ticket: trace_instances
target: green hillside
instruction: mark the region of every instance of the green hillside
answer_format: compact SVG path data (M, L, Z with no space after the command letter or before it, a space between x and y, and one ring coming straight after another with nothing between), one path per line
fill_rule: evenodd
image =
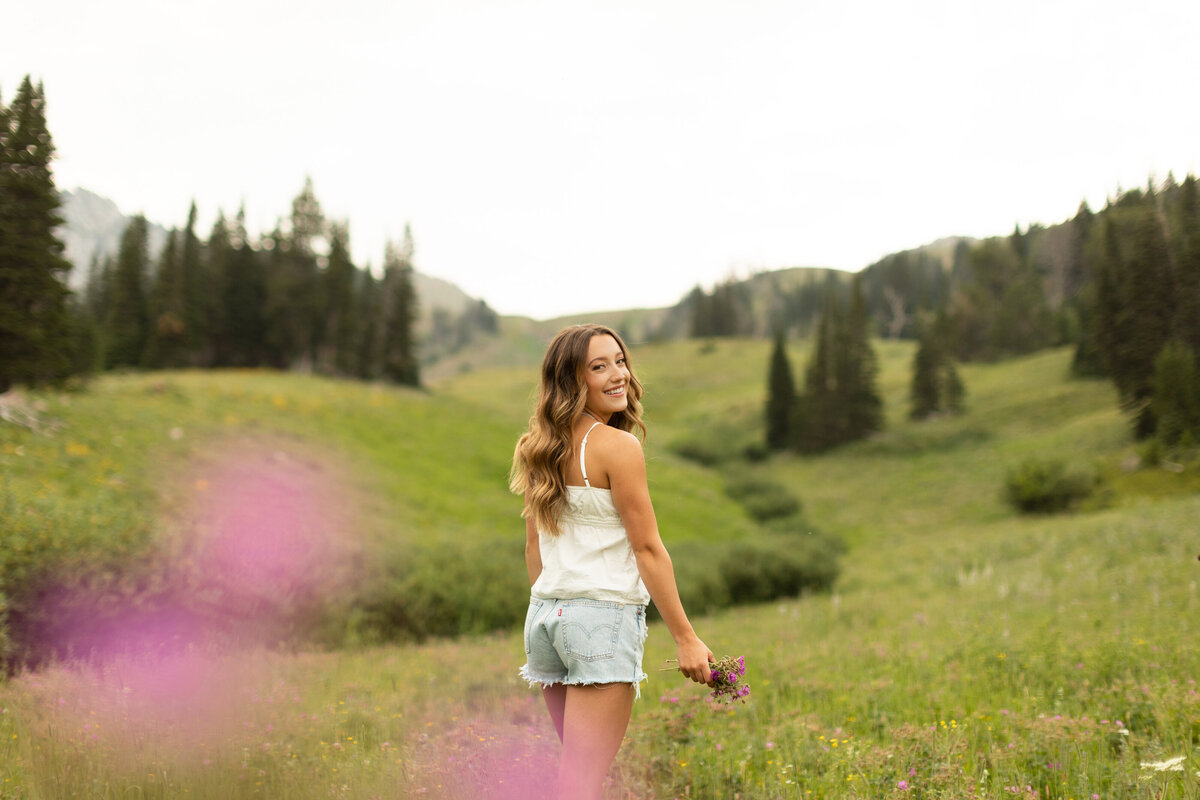
M728 711L711 709L702 690L654 667L673 655L665 631L653 625L645 661L649 673L608 797L980 797L1071 798L1200 797L1200 658L1193 643L1198 612L1195 520L1200 513L1196 464L1141 468L1109 383L1070 379L1065 349L963 370L968 411L959 417L912 423L905 412L911 344L878 342L888 429L873 438L819 457L741 458L758 436L768 342L669 342L635 349L634 366L645 381L650 477L665 539L677 551L702 538L758 533L723 488L727 480L749 476L784 483L803 503L807 522L850 543L833 592L722 611L694 622L715 652L746 655L751 702ZM555 756L554 734L535 696L516 679L522 648L515 634L293 655L276 651L206 655L165 671L128 658L88 672L56 666L15 677L0 687L0 792L15 797L533 797ZM70 553L66 563L123 563L162 537L176 536L201 477L239 438L285 454L275 464L304 465L353 512L358 564L384 564L413 544L484 542L491 559L487 580L473 580L449 559L438 562L443 579L465 594L508 591L496 575L521 570L519 504L503 487L511 446L530 409L533 367L478 370L446 379L425 393L263 373L171 374L103 379L85 394L30 397L45 432L0 427L5 519L16 522L21 546L4 569ZM1104 477L1103 490L1073 514L1022 518L1005 504L1000 491L1008 468L1030 457L1047 456L1091 466ZM698 443L718 461L706 468L677 455ZM797 342L792 364L802 366L808 348Z
M308 630L288 634L333 644L368 637L477 631L513 624L523 618L523 523L519 516L521 502L506 490L512 449L527 420L536 370L512 370L493 382L472 374L471 384L426 392L265 372L187 372L101 377L83 393L37 395L27 402L40 409L39 432L8 425L0 430L1 485L10 545L0 556L13 639L20 648L101 597L113 613L130 603L146 608L176 603L169 585L182 583L192 590L230 593L199 566L188 568L213 534L208 519L224 502L208 490L209 482L228 472L230 458L246 462L269 456L253 475L277 469L279 459L307 467L332 494L306 525L325 530L340 554L321 591L332 598ZM756 528L738 504L724 494L720 476L661 450L651 470L661 524L677 540L738 540L756 535ZM441 573L457 569L459 579L487 585L469 608L446 608L439 587ZM52 610L43 595L66 593Z

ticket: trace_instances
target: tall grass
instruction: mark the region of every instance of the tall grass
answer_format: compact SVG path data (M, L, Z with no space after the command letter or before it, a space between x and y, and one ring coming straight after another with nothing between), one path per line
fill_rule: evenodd
M652 625L645 662L649 675L608 788L608 797L781 798L1200 798L1200 655L1194 645L1199 607L1194 475L1147 468L1127 472L1134 447L1107 384L1067 378L1068 353L1057 351L1003 364L966 367L967 414L920 424L905 420L907 346L880 348L889 430L875 438L818 458L728 463L736 475L782 484L802 501L807 519L851 544L833 592L720 611L694 622L717 654L745 654L753 693L742 707L715 709L702 690L654 667L675 654L664 629ZM349 648L325 653L189 651L150 666L130 656L87 668L67 663L15 676L0 688L0 797L38 797L537 797L546 786L558 746L539 699L515 677L523 657L518 633L398 646ZM766 345L725 341L703 354L695 343L673 343L634 353L646 381L655 500L665 536L713 542L721 528L685 506L708 503L743 526L752 524L722 489L722 477L676 458L668 443L702 428L704 420L751 419L765 375ZM513 500L498 492L477 513L445 498L411 499L409 480L432 492L449 476L433 464L403 480L378 465L408 461L373 452L369 442L396 434L388 412L344 424L360 433L330 440L364 514L364 548L385 546L390 514L404 519L412 538L436 538L426 526L442 519L485 542L485 519L506 520L519 540ZM465 374L412 401L450 409L467 438L500 454L478 453L459 486L477 486L506 469L512 433L527 413L528 374L520 370ZM1002 493L1005 470L1027 458L1058 454L1095 464L1111 489L1105 503L1071 515L1024 518L1006 505ZM327 395L327 405L283 424L316 442L342 418L370 408L372 391L314 381L313 398ZM274 424L271 382L295 379L250 375L239 403L264 405L260 425ZM188 455L185 439L162 438L146 468ZM47 505L69 504L70 493L31 478L22 487L46 489ZM382 407L410 414L410 398L383 392ZM219 395L201 417L222 425ZM2 443L21 448L28 456L33 436ZM122 381L106 391L138 393Z

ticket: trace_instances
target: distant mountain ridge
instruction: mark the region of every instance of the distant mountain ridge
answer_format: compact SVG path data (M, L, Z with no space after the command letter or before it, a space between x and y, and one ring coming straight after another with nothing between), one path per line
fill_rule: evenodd
M132 216L124 214L114 201L83 188L60 192L61 208L64 224L58 229L58 234L65 247L65 256L74 266L70 273L68 282L72 289L81 289L86 282L88 270L94 259L116 254L122 235ZM149 248L155 257L164 245L167 237L167 228L148 220Z

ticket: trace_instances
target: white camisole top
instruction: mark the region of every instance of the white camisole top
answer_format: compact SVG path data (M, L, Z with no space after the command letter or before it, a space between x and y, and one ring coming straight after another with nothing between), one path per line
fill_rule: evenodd
M567 486L568 508L559 519L559 535L538 531L542 571L531 590L533 596L545 599L570 599L581 598L644 605L651 599L641 579L625 528L612 500L611 490L591 486L586 473L585 456L588 435L601 422L596 422L589 428L580 444L580 464L585 486Z

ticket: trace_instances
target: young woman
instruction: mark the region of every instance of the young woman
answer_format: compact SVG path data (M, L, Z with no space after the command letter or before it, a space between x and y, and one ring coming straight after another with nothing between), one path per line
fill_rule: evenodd
M545 702L562 744L556 796L561 800L600 799L604 777L622 742L644 673L641 665L646 627L645 604L652 599L675 641L680 670L693 681L710 684L712 653L692 629L679 598L670 557L660 537L648 490L644 455L634 429L645 435L640 406L642 387L630 368L627 349L618 334L603 325L577 325L562 330L551 343L543 360L539 397L527 431L516 446L510 484L514 492L525 496L526 560L532 589L525 629L526 664L520 672L525 679L542 687Z

